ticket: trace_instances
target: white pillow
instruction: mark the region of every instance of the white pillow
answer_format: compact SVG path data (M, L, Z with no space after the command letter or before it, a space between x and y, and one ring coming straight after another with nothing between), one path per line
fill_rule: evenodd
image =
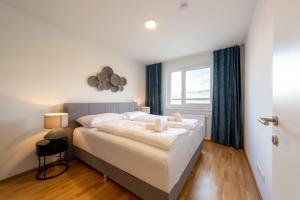
M110 121L121 120L126 119L126 116L122 115L123 114L113 113L105 113L101 114L93 115L88 115L80 117L81 118L76 119L77 122L83 126L89 128L97 127L99 124Z
M147 113L139 111L136 111L132 112L126 112L122 114L124 115L128 118L127 119L131 120L137 117L145 115L149 115Z

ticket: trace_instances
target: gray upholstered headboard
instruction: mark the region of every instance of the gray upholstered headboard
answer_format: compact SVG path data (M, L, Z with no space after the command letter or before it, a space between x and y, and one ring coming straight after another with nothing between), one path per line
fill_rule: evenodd
M86 115L90 115L104 113L120 113L132 111L137 111L138 107L137 103L133 102L127 102L123 103L68 103L64 104L64 111L68 113L69 115L69 127L76 127L76 125L75 120L80 117Z
M72 147L73 145L73 132L75 128L79 126L79 125L75 120L80 117L85 115L89 115L105 113L120 113L139 110L137 103L133 102L127 102L125 103L68 103L64 104L64 112L67 112L69 115L69 125L65 130L68 136L68 141L70 147L68 151L68 158L71 159L73 158L73 151Z

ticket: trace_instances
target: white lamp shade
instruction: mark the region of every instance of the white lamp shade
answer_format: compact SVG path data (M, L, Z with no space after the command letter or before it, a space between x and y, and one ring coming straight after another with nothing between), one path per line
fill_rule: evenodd
M150 107L141 107L141 111L149 114L150 112Z
M44 128L47 129L53 129L64 128L68 126L68 113L49 113L44 115Z

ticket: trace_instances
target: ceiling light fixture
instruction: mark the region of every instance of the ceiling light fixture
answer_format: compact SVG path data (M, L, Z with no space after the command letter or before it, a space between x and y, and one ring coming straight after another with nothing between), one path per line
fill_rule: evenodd
M157 23L154 19L150 18L152 19L147 19L144 24L146 29L152 30L156 28L157 27Z

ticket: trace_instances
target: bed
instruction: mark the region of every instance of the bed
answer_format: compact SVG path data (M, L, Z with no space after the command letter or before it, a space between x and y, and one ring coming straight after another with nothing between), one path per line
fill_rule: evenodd
M75 103L65 104L65 111L69 113L69 124L70 142L73 150L69 153L96 169L138 196L143 199L169 200L173 200L177 199L194 165L199 157L203 143L204 133L204 123L199 124L195 129L177 140L170 150L166 151L159 148L126 138L114 135L92 128L80 127L75 121L78 117L90 114L96 114L108 112L120 113L138 110L137 104L133 102L128 103Z

